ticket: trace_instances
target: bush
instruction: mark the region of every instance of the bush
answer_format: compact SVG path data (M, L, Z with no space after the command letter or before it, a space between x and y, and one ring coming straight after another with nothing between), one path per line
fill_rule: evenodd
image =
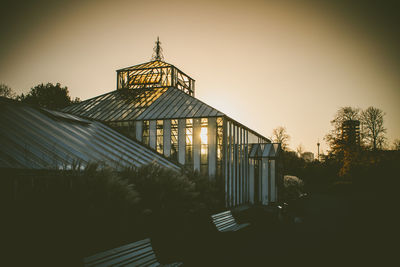
M303 190L304 184L302 180L295 176L285 175L284 178L284 183L283 181L284 188L283 197L284 201L288 201L297 199L303 192Z
M17 261L16 265L24 265L24 259L30 262L26 265L50 266L55 264L59 266L74 266L80 264L84 256L122 244L129 236L131 227L128 215L134 213L139 200L138 194L131 184L117 176L115 172L108 169L96 170L98 165L89 165L83 172L77 171L32 171L21 173L10 171L7 178L14 181L16 194L9 199L9 208L6 212L3 220L10 234L3 239L11 251L11 257L15 257ZM16 257L23 253L25 257Z
M170 216L185 213L191 208L198 194L195 190L195 184L186 177L172 170L166 169L154 164L150 164L139 168L133 168L127 169L121 173L121 176L130 183L135 184L135 188L139 193L141 197L140 207L143 211L150 210L153 214L166 215Z
M198 194L195 200L195 204L192 211L198 213L203 214L208 216L224 209L224 194L223 179L220 177L210 177L201 174L197 171L190 170L186 170L184 174L188 179L189 181L193 182L195 186L195 190Z
M13 192L14 184L18 184L16 194L9 193L1 195L11 201L9 212L4 212L10 233L17 233L9 236L9 247L18 253L22 252L38 258L32 262L42 266L63 260L65 265L72 266L79 264L83 257L147 237L151 237L155 250L164 251L166 258L181 255L184 249L190 249L194 244L187 244L192 240L199 240L193 236L199 234L204 238L210 214L223 207L223 187L219 185L220 180L214 179L189 171L177 172L152 164L137 168L131 168L118 173L108 168L101 168L96 164L89 164L85 170L59 171L55 170L32 172L23 171L23 174L16 174L12 172L6 182L1 181L5 191ZM170 240L174 240L173 247Z
M220 208L223 203L218 184L219 179L211 179L207 176L202 175L196 171L182 171L180 173L152 164L137 168L132 168L124 170L120 175L130 183L135 184L135 189L139 192L141 199L139 206L142 213L146 214L147 222L145 225L145 230L152 238L152 242L162 262L167 262L175 258L175 260L184 254L190 252L196 244L192 243L195 240L201 240L201 238L206 238L209 224L208 220L211 213L215 210Z

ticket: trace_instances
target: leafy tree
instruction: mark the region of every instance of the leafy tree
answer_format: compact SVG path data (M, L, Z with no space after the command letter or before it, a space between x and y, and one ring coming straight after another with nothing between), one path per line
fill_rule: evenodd
M16 96L15 92L8 86L6 84L0 83L0 96L3 97L14 99Z
M330 147L328 158L332 160L337 161L340 166L339 171L339 176L344 177L349 177L352 172L354 168L358 163L360 148L359 144L355 143L350 140L343 139L342 132L342 127L344 122L349 121L360 121L360 109L351 107L341 107L336 113L333 120L330 122L333 128L325 137L325 139L328 143Z
M21 96L18 96L18 99L23 102L35 105L38 105L45 108L54 109L61 109L73 103L81 102L79 98L75 98L73 101L71 98L67 87L62 87L60 83L58 83L55 85L51 83L47 83L46 85L42 83L32 88L31 88L30 92L26 95L22 94Z
M363 127L363 139L368 147L373 150L381 149L383 146L386 138L384 134L386 133L386 128L383 127L385 113L381 110L377 108L371 106L369 107L361 113L361 120Z
M343 122L350 120L360 120L360 109L347 106L348 107L343 107L338 110L335 115L333 120L330 122L333 128L324 138L328 143L330 147L329 155L335 155L340 157L340 155L343 151L342 137L341 133L342 127Z
M274 129L273 130L271 140L276 143L281 143L281 146L283 150L287 150L288 148L288 142L290 141L290 137L287 132L286 127L280 126Z

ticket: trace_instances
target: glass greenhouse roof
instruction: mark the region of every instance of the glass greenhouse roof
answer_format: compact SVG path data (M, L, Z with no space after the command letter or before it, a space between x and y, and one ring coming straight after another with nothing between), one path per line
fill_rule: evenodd
M57 169L70 169L79 164L82 168L90 162L95 162L119 169L128 166L139 166L153 162L167 168L179 170L180 167L148 148L122 135L101 123L82 119L70 114L33 107L0 97L0 122L1 126L0 131L0 168Z
M165 88L148 89L126 90L117 90L79 103L65 108L62 110L65 112L84 117L100 121L125 121L134 120L142 113L169 88L163 87Z
M157 61L152 61L145 63L140 64L125 68L117 70L117 71L134 70L139 70L153 68L164 67L168 67L172 66L171 64L161 61L155 60Z
M195 81L176 67L163 61L156 60L149 62L117 70L117 89L133 89L148 88L167 87L172 86L181 90L187 94L194 96L194 87Z
M167 119L212 117L223 116L224 114L201 101L173 87L163 88L132 90L118 90L82 102L63 109L63 111L69 113L83 117L97 120L107 122L139 120Z

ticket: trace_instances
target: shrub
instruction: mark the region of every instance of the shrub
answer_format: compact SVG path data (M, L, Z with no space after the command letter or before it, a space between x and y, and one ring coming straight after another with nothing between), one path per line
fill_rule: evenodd
M102 169L97 171L97 165L90 165L83 171L43 171L9 175L17 181L17 198L10 199L11 207L5 217L9 226L10 233L13 233L8 240L8 245L12 252L27 254L26 259L30 260L29 265L33 263L42 266L56 262L61 265L73 266L80 263L83 256L115 246L124 242L128 238L131 227L128 215L134 213L140 197L131 184L117 176L111 169ZM18 260L24 261L24 257Z
M197 171L190 170L186 170L183 175L187 177L189 181L193 182L195 186L195 191L198 192L195 205L193 208L196 212L209 215L217 212L224 208L224 190L222 182L224 181L219 177L210 177L201 174Z
M283 185L284 185L283 199L286 201L292 200L296 199L302 194L304 185L302 180L295 176L285 175L284 177L284 181Z
M135 188L139 193L141 197L140 207L144 211L149 210L154 214L175 215L186 212L192 207L195 199L198 194L195 190L195 185L193 182L189 181L187 177L169 169L164 168L154 164L150 164L137 168L132 168L124 170L120 175L130 183L135 184Z

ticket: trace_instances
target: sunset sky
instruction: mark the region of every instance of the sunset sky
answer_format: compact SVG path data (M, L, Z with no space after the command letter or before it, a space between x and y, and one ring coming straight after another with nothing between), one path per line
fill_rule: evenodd
M19 94L40 83L58 82L69 88L71 96L84 100L116 89L116 69L150 61L155 40L159 35L164 53L165 61L174 65L196 80L196 97L268 138L276 126L285 126L291 138L289 145L294 150L301 142L306 150L316 153L318 139L324 152L328 148L323 139L331 128L330 121L341 106L352 106L364 109L370 106L380 108L386 113L385 123L389 145L396 138L400 138L400 37L398 7L390 1L380 1L377 5L370 1L255 1L207 1L174 0L166 1L38 1L1 1L0 82L8 85Z

